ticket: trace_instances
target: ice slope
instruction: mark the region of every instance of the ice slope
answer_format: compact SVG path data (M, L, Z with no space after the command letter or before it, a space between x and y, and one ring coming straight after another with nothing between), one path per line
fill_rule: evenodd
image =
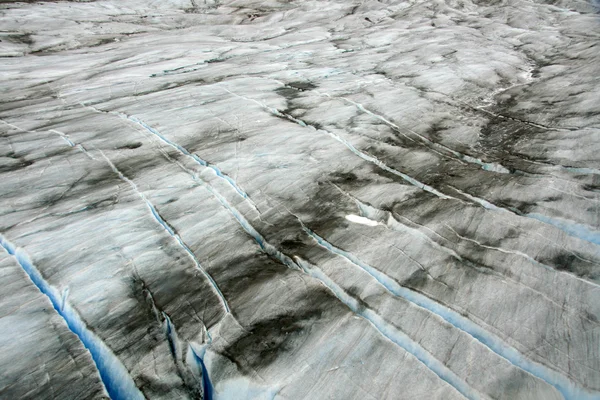
M600 85L600 21L594 4L582 1L253 1L129 1L104 0L89 2L0 2L0 235L0 321L0 398L299 399L600 399Z

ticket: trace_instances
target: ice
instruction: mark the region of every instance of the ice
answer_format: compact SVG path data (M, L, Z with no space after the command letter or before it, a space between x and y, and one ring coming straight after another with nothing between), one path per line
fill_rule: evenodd
M100 0L96 1L2 2L0 42L2 97L0 111L0 288L0 398L286 399L600 399L600 184L600 122L597 3L586 1L434 1Z

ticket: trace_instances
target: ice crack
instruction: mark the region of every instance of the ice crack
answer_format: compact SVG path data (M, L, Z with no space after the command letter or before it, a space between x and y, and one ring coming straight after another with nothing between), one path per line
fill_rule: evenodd
M209 281L214 290L219 297L227 313L230 313L230 309L227 300L212 277L202 266L193 252L180 236L166 221L158 212L155 207L137 187L137 185L123 174L102 151L98 149L98 151L113 171L118 175L120 179L127 183L134 191L145 203L155 220L166 230L169 235L173 237L193 261L197 269L200 270Z
M316 266L296 257L296 261L307 274L323 283L332 293L354 313L366 319L383 336L399 347L403 349L413 356L441 379L447 383L468 399L475 400L482 398L480 394L430 353L392 324L386 321L381 316L371 309L362 304L356 299L350 295L321 270Z
M313 232L308 227L304 227L305 232L319 244L333 254L340 256L369 274L390 293L402 298L436 315L456 328L468 334L499 356L505 359L517 367L543 380L556 388L567 400L586 399L597 399L600 394L593 394L582 388L577 387L571 380L552 369L528 359L516 349L510 346L498 337L457 312L421 294L402 286L389 276L357 258L352 254L336 247Z
M145 398L135 384L133 379L126 368L112 351L93 331L89 330L85 322L62 294L45 279L24 250L17 247L0 234L0 244L9 254L13 256L38 289L49 299L57 313L64 319L68 327L79 339L90 353L94 361L103 383L111 399L116 400L140 400Z

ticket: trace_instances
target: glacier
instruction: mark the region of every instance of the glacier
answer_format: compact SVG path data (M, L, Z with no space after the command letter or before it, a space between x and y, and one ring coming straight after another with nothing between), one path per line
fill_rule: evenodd
M600 7L593 0L97 0L93 1L0 1L0 60L0 398L47 399L495 399L600 400Z

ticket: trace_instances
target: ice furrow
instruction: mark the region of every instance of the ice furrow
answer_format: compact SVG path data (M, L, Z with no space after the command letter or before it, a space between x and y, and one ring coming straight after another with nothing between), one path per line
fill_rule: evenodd
M570 127L562 127L558 128L540 124L518 118L496 113L486 110L482 107L474 107L472 106L470 107L492 116L498 118L511 120L527 125L541 129L553 131L576 131L580 128Z
M127 183L144 202L149 209L156 222L158 222L167 232L172 237L173 237L193 261L197 269L201 271L203 275L207 278L216 293L219 297L227 313L230 313L230 309L227 301L217 284L212 277L203 267L193 252L180 236L162 217L151 202L147 198L137 187L137 185L123 174L102 151L98 149L98 151L113 171L118 175L120 179Z
M582 389L576 388L572 382L556 372L546 367L538 365L522 357L516 350L503 348L496 343L485 343L486 337L477 332L475 328L483 329L473 323L472 336L479 334L478 340L485 344L493 351L507 359L512 363L555 386L567 399L582 398L595 398L593 394L589 394ZM228 209L245 231L252 236L262 249L269 255L291 268L296 269L300 267L310 274L314 269L307 269L305 264L297 263L268 243L264 239L249 223L244 216L210 185L205 184L206 188L214 195L224 207ZM380 167L404 178L403 174L385 165L375 158L356 149L349 143L335 134L325 131L364 159L374 163ZM280 112L252 99L237 95L225 89L228 93L256 103L278 117L283 117L302 126L315 128L293 117ZM358 302L354 299L350 300L340 298L339 294L341 290L336 284L331 281L327 282L321 279L340 299L352 309L358 310ZM381 331L382 326L385 331L385 321L377 321L378 316L368 310L362 313ZM465 194L469 199L494 210L508 211L481 199ZM431 192L442 198L452 198L443 194L428 186ZM189 157L193 156L167 141L162 140ZM425 185L417 181L411 183L426 190ZM462 388L461 393L471 392L472 388ZM430 363L427 357L421 357L420 360ZM192 178L198 179L192 172Z
M510 173L509 169L498 163L491 163L482 161L481 159L464 154L450 148L442 144L434 142L422 135L408 128L404 128L416 137L427 147L435 151L437 154L455 157L459 160L469 163L479 165L483 170L506 174ZM368 109L359 103L344 97L335 97L325 93L316 92L319 94L331 98L340 99L355 106L359 110L383 122L390 127L396 132L408 139L414 141L411 137L403 133L400 127L383 116ZM438 150L443 152L444 154L438 152Z
M411 177L387 165L377 158L367 153L357 149L349 142L340 136L324 129L319 129L307 123L288 114L283 113L276 109L258 101L232 92L226 88L224 88L225 91L239 98L253 102L265 109L275 116L289 120L298 124L303 127L311 128L318 132L324 132L348 148L348 149L361 158L369 162L374 164L380 168L395 175L400 177L407 182L423 190L433 194L442 199L457 199L440 192L434 188Z
M352 196L348 195L355 201L362 215L374 220L378 221L392 231L402 232L421 238L426 241L434 247L439 250L446 253L457 260L480 271L484 269L465 259L454 250L439 243L418 229L409 226L395 218L392 212L380 210L364 203ZM442 240L447 241L447 239L431 229L424 227ZM491 273L486 268L485 273ZM498 274L504 278L508 278L506 276ZM401 216L402 217L411 223L413 222Z
M438 360L404 334L388 323L371 310L360 312L358 302L347 295L341 297L337 294L343 291L326 276L326 281L319 278L319 274L314 274L312 269L306 267L307 263L296 257L296 262L265 240L263 236L252 226L240 212L233 206L216 190L209 184L199 179L194 172L189 170L185 166L179 165L189 173L194 180L201 184L231 213L238 223L256 242L265 253L293 270L301 270L318 279L324 284L345 304L354 312L371 322L380 333L413 355L441 378L470 399L480 399L479 395ZM192 346L190 346L202 369L204 376L208 376L205 365ZM209 382L204 385L211 389L207 393L212 394L212 389Z
M447 254L462 263L480 272L487 274L494 274L504 278L505 276L486 267L481 267L470 261L465 259L453 250L437 242L419 230L404 224L394 217L393 213L377 209L361 201L355 197L339 188L338 186L332 183L341 193L347 196L354 201L359 209L360 216L375 221L392 231L405 233L422 239L426 241L435 248ZM429 230L433 233L443 239L445 239L434 231ZM405 251L399 250L406 255ZM416 261L411 258L411 260Z
M574 131L579 130L579 128L573 127L553 127L536 123L534 122L490 111L485 109L486 106L475 106L469 103L442 92L434 90L428 89L426 91L435 93L439 94L459 103L476 112L480 112L494 117L504 119L511 120L542 129L546 130L555 131ZM501 92L505 92L510 89L514 87L524 85L522 84L518 84L497 90L492 96L493 97Z
M486 108L472 105L466 102L448 95L442 92L434 91L434 92L447 97L452 100L457 102L476 112L480 112L493 117L503 119L511 120L528 125L541 129L553 131L576 131L580 128L568 127L552 127L513 117L501 114L498 114L485 109ZM529 163L541 165L546 167L555 168L566 171L581 174L596 174L600 175L600 169L590 168L581 168L557 164L521 157L521 159ZM567 179L567 181L574 182L578 182ZM556 177L560 180L565 178ZM556 176L552 174L548 174L552 176Z
M190 362L183 362L182 351L176 328L168 314L159 308L154 299L153 294L139 275L134 264L135 275L135 279L141 283L141 289L147 302L151 309L157 323L160 324L164 331L166 340L170 350L177 373L181 379L192 398L199 398L202 391L201 384L195 377L189 366Z
M274 246L267 242L264 238L233 205L210 184L198 177L196 173L177 161L176 164L185 172L189 174L193 180L206 189L216 198L223 207L229 211L243 229L256 241L259 246L266 254L279 261L290 268L298 270L300 269L291 258L277 250ZM189 151L165 138L157 131L152 128L156 133L152 132L165 143L179 151L183 155L197 162L196 158ZM107 113L107 112L97 109L95 109L96 112ZM122 117L129 119L124 113ZM167 224L164 229L170 229Z
M150 75L150 78L160 77L173 75L180 74L188 73L196 71L200 69L206 65L207 61L204 61L196 63L182 66L171 69L164 70L159 73L154 73Z
M355 201L361 214L369 219L377 222L391 230L402 232L419 237L425 240L437 249L446 253L460 262L470 267L479 270L484 269L477 266L470 261L465 260L455 251L447 247L442 245L418 229L409 226L397 220L391 212L378 209L361 201L332 183L343 194ZM535 265L560 273L564 273L571 277L589 284L595 285L592 281L585 280L567 272L557 270L536 260L532 257L519 251L512 251L490 246L486 246L475 240L460 235L446 223L446 227L451 230L461 239L469 241L488 249L501 251L508 254L514 254L522 257L530 261ZM519 281L512 278L508 275L498 273L497 275L503 279L508 280L533 292L539 295L551 303L561 308L566 308L566 304L560 304L543 293ZM447 242L448 239L428 227L419 225L430 232L441 240ZM569 306L568 309L584 318L589 320L589 316L577 309ZM399 216L412 224L417 224L407 218ZM484 273L489 274L490 272L486 269Z
M203 357L191 344L187 350L191 352L193 363L194 361L201 372L202 378L203 396L203 400L212 400L213 398L214 389L212 383L210 379L209 374L204 362Z
M449 187L462 194L466 197L470 199L474 204L479 204L484 208L513 214L519 216L526 216L520 214L518 210L514 209L510 210L495 206L494 204L490 203L485 200L477 198L466 193L461 191L453 186L449 185ZM564 250L568 252L575 257L585 262L592 264L596 264L594 261L584 258L577 254L565 248L564 245L560 245L550 240L541 234L536 232L535 234L543 240L550 244L550 245L559 247Z
M386 321L374 311L363 305L338 285L328 276L317 267L295 256L297 262L305 273L321 282L343 303L355 314L360 316L367 320L383 336L399 347L403 349L412 355L440 378L451 386L468 399L475 400L482 398L480 394L430 353L393 325Z
M430 237L419 230L408 226L398 221L391 212L377 209L364 203L352 196L351 197L356 203L359 209L361 216L380 222L381 224L394 231L402 232L423 239L437 249L461 261L462 257L453 250L444 246L433 240Z
M192 358L190 363L189 355L186 362L183 358L183 352L180 341L177 334L177 329L167 314L163 312L164 326L167 339L172 356L179 376L189 391L192 398L196 398L200 397L204 400L208 397L200 395L210 390L205 387L206 381L210 382L207 372L198 367L197 361ZM192 346L188 344L186 350L191 352ZM198 379L197 374L202 373L202 379ZM193 371L191 367L197 370Z
M13 256L38 289L49 299L54 309L65 321L68 327L80 340L90 353L109 396L114 400L130 400L145 399L144 395L138 389L128 371L118 358L104 342L90 330L74 308L64 299L59 290L46 281L40 272L23 249L18 248L0 234L0 244L9 254Z
M118 113L119 116L134 122L158 137L164 142L186 155L191 157L196 163L204 167L210 168L218 177L225 180L228 184L234 188L239 195L245 199L251 200L250 199L247 193L229 176L221 171L219 167L202 159L196 154L192 153L182 146L168 139L157 130L136 117L127 115L122 113Z
M199 178L195 172L189 169L180 163L176 163L180 168L191 176L192 179L210 192L219 202L223 207L229 211L243 229L256 241L259 246L266 254L279 261L290 268L298 270L299 268L292 259L282 253L269 243L265 239L231 203L215 189L210 184ZM183 152L177 147L174 148L178 149L184 155L193 159L193 155L188 152ZM167 224L164 229L170 229ZM165 141L163 141L171 146L173 145Z
M582 174L589 174L600 175L600 169L590 168L580 167L564 166L560 166L563 168L571 172Z
M376 165L384 170L400 177L412 185L433 194L442 199L453 199L461 202L460 199L447 195L426 184L415 179L387 165L377 158L367 153L357 149L349 142L340 136L326 130L317 128L256 100L232 92L226 88L222 88L228 93L242 99L253 102L278 117L287 119L298 124L303 127L307 127L324 132L347 147L351 151L361 158ZM490 210L511 212L516 215L534 219L554 226L571 236L596 244L600 244L600 232L590 230L582 224L575 224L555 219L538 214L525 214L497 206L486 200L471 195L454 187L450 186L456 191L472 201ZM193 158L196 163L211 168L220 177L225 180L243 197L248 200L258 214L260 213L255 205L243 190L229 177L221 172L219 168L208 163L181 146L169 140L156 130L137 118L121 113L115 113L121 117L133 121L158 137L163 141L181 152ZM106 113L107 112L93 108L98 112Z
M537 213L524 213L517 209L500 207L484 199L471 195L456 188L450 185L447 185L473 202L491 210L510 213L514 215L528 218L536 220L548 225L554 226L568 235L588 242L596 245L600 245L600 232L598 231L592 230L587 226L570 221L550 217Z
M550 217L537 213L522 214L528 217L556 227L571 236L576 237L594 244L600 245L600 231L596 231L591 229L585 225L576 223L566 220Z
M137 281L141 282L142 290L142 294L144 294L145 299L150 307L155 318L157 323L163 324L164 320L163 314L155 302L153 294L147 286L145 282L140 277L136 267L133 264L134 272L135 270L134 278L137 283Z
M69 137L65 134L59 131L52 129L51 129L47 131L56 134L62 138L70 147L77 147L77 145L71 141ZM16 125L10 123L3 120L0 120L2 123L13 128L22 132L29 133L38 133L38 131L34 130L27 130Z
M170 318L164 311L162 314L165 322L165 327L166 335L170 350L178 368L179 366L179 361L181 358L181 352L179 347L179 343L175 327L174 327Z
M48 131L58 135L71 147L76 147L76 144L70 139L68 135L62 132L52 129L51 129Z
M544 381L553 386L568 400L599 399L600 393L588 393L584 388L579 388L576 384L566 377L552 369L528 359L516 349L506 343L500 338L453 310L421 294L402 286L386 274L365 263L352 254L336 247L304 226L305 232L315 240L319 245L335 255L341 256L370 275L380 283L389 293L402 298L436 315L458 329L467 333L499 356L507 360L517 367Z
M150 74L150 78L162 77L180 74L184 74L197 71L212 63L225 61L239 56L231 55L233 56L225 57L220 56L210 59L191 64L189 64L171 69L163 70L162 72ZM301 46L306 44L310 44L322 41L327 39L315 39L304 42L281 46L273 49L269 49L256 52L255 55L263 54L281 50L296 46ZM284 35L286 33L254 40L250 39L229 39L233 42L257 42L270 40ZM226 54L229 50L224 53L221 54Z
M203 159L196 154L191 152L184 147L166 137L156 129L146 123L137 117L120 112L110 111L105 111L89 105L81 104L85 107L91 109L96 112L106 114L112 114L136 124L148 132L157 137L163 142L167 144L181 153L189 157L197 164L203 167L208 168L218 177L224 180L242 197L247 200L257 213L260 214L256 206L248 194L229 176L221 171L219 167Z
M31 133L31 132L35 133L37 131L33 131L27 130L18 126L1 119L0 118L0 122L15 129L20 131L25 132Z
M285 265L296 270L300 269L298 265L288 256L281 252L274 246L265 240L265 238L249 223L246 218L217 191L210 185L206 184L205 187L221 204L225 208L231 213L238 223L256 242L265 253Z
M293 270L301 270L321 281L345 304L354 312L366 319L384 336L413 355L442 379L455 388L469 399L480 399L479 395L439 361L401 332L386 322L373 311L367 310L362 313L358 311L359 307L358 302L346 294L346 298L340 297L336 292L336 288L341 291L337 285L330 280L327 282L319 278L319 274L315 274L306 268L306 264L297 257L295 261L267 242L261 234L246 220L244 216L223 197L220 193L204 182L200 181L222 205L232 214L239 224L256 242L265 253ZM194 348L190 347L202 369L204 376L209 376L201 357L197 355ZM212 386L207 381L203 386L210 388L207 394L212 394ZM199 180L192 171L188 171L197 182Z
M453 101L457 102L475 112L480 112L494 117L511 120L536 127L541 129L555 131L561 131L578 130L578 128L568 128L552 127L535 123L517 118L508 116L501 114L496 114L488 110L486 110L482 107L475 106L442 92L429 89L426 91L436 93L446 97ZM600 174L600 170L592 168L581 168L559 165L561 164L555 164L548 162L544 162L521 157L520 159L528 163L541 165L571 172L586 174ZM546 175L554 176L553 177L571 182L578 182L568 179L562 178L552 174L543 174ZM520 170L515 170L529 175L535 174ZM446 103L452 106L456 106L451 103Z
M567 275L572 278L579 280L591 285L598 286L598 285L591 281L585 280L570 273L564 271L560 271L553 267L546 264L540 262L535 259L527 254L517 250L509 250L494 246L486 245L474 239L461 235L448 224L443 224L446 228L453 232L454 235L463 240L473 243L478 246L486 249L498 251L506 254L510 254L518 256L523 258L535 265L554 272L559 273L563 273Z

